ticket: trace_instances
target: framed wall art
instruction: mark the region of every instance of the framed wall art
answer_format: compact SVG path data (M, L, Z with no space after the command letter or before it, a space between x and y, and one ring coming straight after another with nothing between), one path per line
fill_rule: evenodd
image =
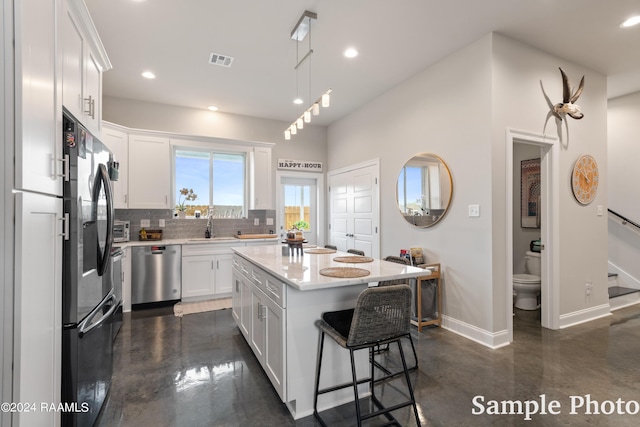
M540 228L540 158L521 161L521 228Z

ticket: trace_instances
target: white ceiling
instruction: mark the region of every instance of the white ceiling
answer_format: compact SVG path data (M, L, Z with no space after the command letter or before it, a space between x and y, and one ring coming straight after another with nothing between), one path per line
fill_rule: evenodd
M292 103L297 90L308 106L328 88L333 88L331 105L312 124L328 125L423 69L490 32L495 31L604 74L608 76L609 98L640 90L640 26L620 30L619 23L631 16L640 14L640 1L633 0L271 0L85 0L113 66L104 76L104 95L196 108L217 105L223 112L292 122L303 111ZM311 24L311 66L306 61L296 73L294 66L309 48L308 38L299 44L289 37L292 29L305 9L317 13L318 19ZM207 64L211 52L235 57L232 68ZM347 46L355 46L361 54L355 59L343 58L342 53ZM141 72L152 70L158 78L152 80L142 79ZM570 76L574 82L581 76Z

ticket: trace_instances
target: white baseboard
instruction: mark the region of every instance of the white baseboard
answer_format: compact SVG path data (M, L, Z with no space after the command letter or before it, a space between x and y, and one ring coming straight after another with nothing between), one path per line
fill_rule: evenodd
M609 303L601 305L561 315L559 325L559 329L562 329L590 321L610 315L610 311L611 311Z
M496 349L510 344L508 337L508 331L505 330L493 333L482 329L467 323L451 317L444 315L442 317L442 326L443 328L483 345L493 349Z

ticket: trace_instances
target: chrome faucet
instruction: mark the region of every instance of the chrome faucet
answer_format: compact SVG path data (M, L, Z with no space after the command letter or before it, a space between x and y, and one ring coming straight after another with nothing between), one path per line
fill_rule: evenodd
M209 210L208 215L208 219L206 228L205 233L205 238L210 238L212 237L211 228L212 214L212 210Z

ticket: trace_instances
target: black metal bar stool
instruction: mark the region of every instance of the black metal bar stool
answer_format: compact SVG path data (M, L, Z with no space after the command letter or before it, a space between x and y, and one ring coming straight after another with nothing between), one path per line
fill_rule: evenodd
M390 422L384 425L401 425L390 412L412 405L417 424L421 426L413 391L400 339L409 335L410 331L411 303L411 288L407 285L392 285L388 286L368 288L360 294L354 309L323 313L322 318L314 322L320 330L314 397L314 415L322 425L327 426L317 411L318 395L353 386L356 407L357 425L361 426L364 420L384 415ZM410 399L404 402L386 407L379 401L375 394L375 387L382 379L375 379L375 363L370 363L370 378L357 380L354 352L361 349L369 349L369 361L373 361L373 350L376 346L393 342L397 343L403 367L403 371ZM319 387L325 334L333 339L336 343L350 352L352 382L320 389ZM358 393L358 384L369 382L371 399L377 410L363 415L361 411Z

